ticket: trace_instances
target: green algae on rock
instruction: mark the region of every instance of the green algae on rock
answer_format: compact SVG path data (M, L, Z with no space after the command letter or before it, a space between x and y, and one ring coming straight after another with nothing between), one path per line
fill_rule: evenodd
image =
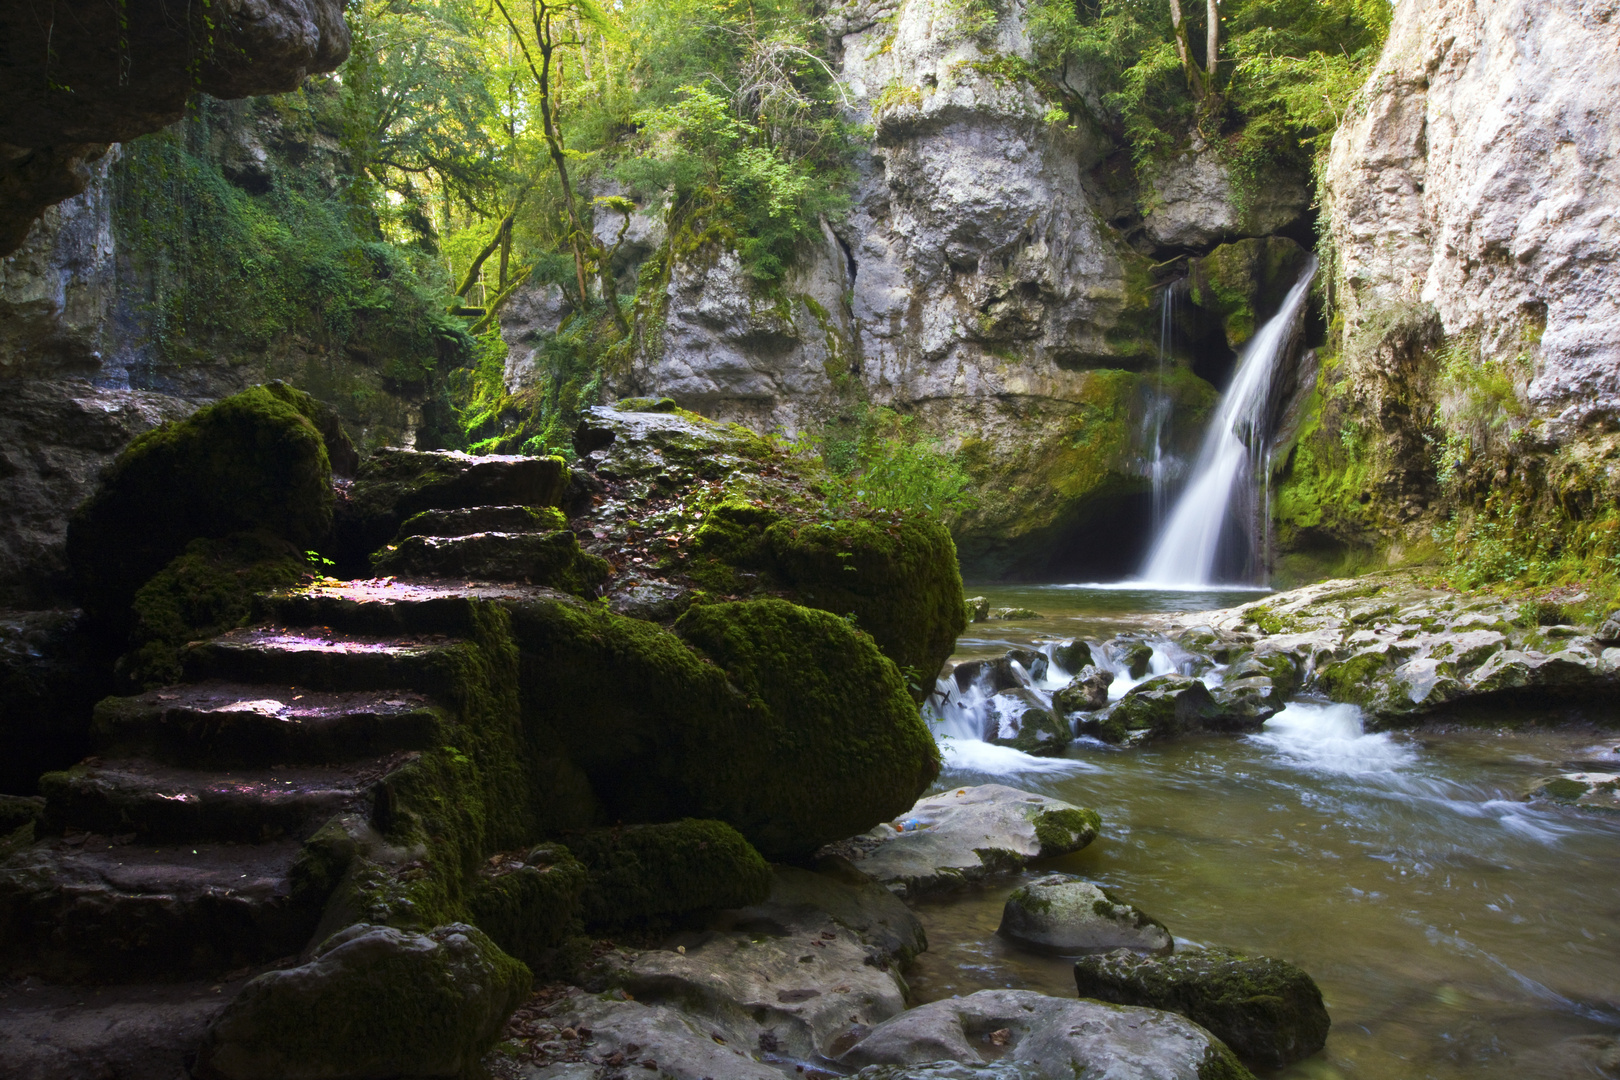
M565 836L588 872L582 898L582 914L588 925L613 927L700 909L741 907L763 901L771 890L771 868L741 834L723 822L685 819L673 822L598 829Z
M1293 964L1273 958L1247 956L1231 950L1210 948L1175 953L1164 957L1150 957L1122 949L1077 961L1075 971L1079 995L1121 1005L1143 1006L1182 1014L1210 1030L1247 1063L1265 1069L1280 1069L1323 1048L1331 1023L1318 988L1309 975Z
M127 619L126 608L141 585L181 553L192 540L263 529L303 549L320 543L331 527L333 502L330 462L320 433L299 406L309 407L295 390L254 387L198 411L186 420L165 424L136 439L114 462L97 493L76 512L68 529L68 555L77 593L88 612L117 624Z
M306 965L266 973L249 982L209 1027L197 1063L197 1075L212 1080L324 1080L331 1077L398 1076L459 1078L477 1073L479 1059L495 1044L506 1018L530 990L530 971L505 954L480 930L464 924L447 924L419 933L361 923L350 926L323 942Z

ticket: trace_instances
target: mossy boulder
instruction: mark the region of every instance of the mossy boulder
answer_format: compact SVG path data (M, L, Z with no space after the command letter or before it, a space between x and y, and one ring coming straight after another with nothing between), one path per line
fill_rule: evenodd
M480 930L464 924L447 924L420 934L361 923L346 928L325 941L308 964L263 974L249 982L207 1029L194 1073L205 1080L320 1080L397 1076L458 1078L477 1074L481 1057L495 1044L507 1018L528 994L531 978L526 966L506 955Z
M1198 679L1172 674L1150 679L1129 690L1094 733L1105 741L1146 741L1160 739L1216 726L1222 713L1209 691Z
M236 534L223 539L196 539L178 556L140 588L133 601L134 624L130 638L131 649L119 662L120 674L140 685L149 686L178 682L183 674L182 651L187 642L210 637L249 622L255 594L289 587L310 576L311 569L302 552L282 538L262 531Z
M1164 954L1173 951L1173 938L1162 923L1097 885L1065 875L1047 875L1018 888L1006 900L998 934L1035 951L1072 955L1123 948L1138 952Z
M566 838L588 870L582 904L585 921L592 926L622 926L696 910L745 906L763 901L771 893L771 867L740 833L723 822L688 819L667 823L623 826L571 834Z
M1318 987L1308 974L1291 962L1265 957L1250 957L1228 949L1212 948L1180 952L1159 959L1121 950L1079 960L1074 967L1079 996L1122 1005L1142 1006L1178 1013L1202 1025L1232 1049L1246 1064L1263 1069L1279 1069L1319 1051L1324 1045L1331 1024Z
M584 605L555 602L516 605L512 616L524 666L525 710L533 726L553 730L588 777L610 820L644 823L696 816L726 821L773 860L805 855L823 844L861 832L907 809L938 773L938 752L896 667L865 634L835 615L772 599L695 605L671 629Z
M1369 649L1358 653L1344 660L1327 665L1317 674L1317 682L1320 689L1334 701L1366 705L1377 692L1380 676L1390 668L1391 658L1386 650Z
M67 552L77 597L93 617L123 626L136 591L197 538L221 538L238 532L263 531L303 549L319 545L331 527L333 504L330 463L321 434L306 414L314 400L287 388L255 387L207 407L185 420L165 424L136 439L111 466L96 494L76 511L68 527Z
M503 951L527 964L533 971L545 967L548 952L561 944L575 926L587 880L587 869L561 844L543 844L535 847L497 854L486 860L467 898L467 909L472 919Z
M1052 697L1053 710L1060 716L1068 716L1081 712L1095 711L1106 707L1108 700L1108 691L1114 679L1113 672L1090 665L1080 667L1074 678L1065 686L1054 693Z

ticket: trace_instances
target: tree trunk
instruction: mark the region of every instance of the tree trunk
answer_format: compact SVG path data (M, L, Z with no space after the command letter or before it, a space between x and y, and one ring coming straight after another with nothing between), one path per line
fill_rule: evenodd
M1208 22L1207 31L1206 64L1207 84L1209 89L1213 91L1217 70L1217 65L1219 41L1218 32L1219 17L1217 5L1217 0L1207 0L1207 16Z

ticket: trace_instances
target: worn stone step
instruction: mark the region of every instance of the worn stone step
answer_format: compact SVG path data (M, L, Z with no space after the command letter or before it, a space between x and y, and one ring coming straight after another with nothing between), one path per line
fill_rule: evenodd
M374 757L395 750L421 750L440 743L446 718L430 698L411 691L333 692L209 681L203 683L158 689L137 696L107 698L96 706L91 729L96 752L105 757L147 756L182 765L268 765L276 763L327 763Z
M373 562L377 573L409 577L449 577L518 582L546 586L581 595L592 595L607 579L611 567L603 558L580 551L575 535L565 529L546 533L487 532L451 537L417 535L406 537L377 554Z
M251 769L192 769L139 758L108 760L90 758L69 770L44 774L39 784L46 801L44 828L48 831L75 829L154 840L263 842L284 837L303 839L335 814L349 810L370 811L377 784L416 755L406 751L340 766L292 766Z
M293 840L261 844L187 843L181 846L114 842L106 835L81 836L31 847L0 866L0 951L7 973L34 973L56 980L120 981L218 973L298 953L315 929L327 894L297 869L301 845Z
M532 602L581 602L572 595L543 586L439 579L405 580L379 578L329 582L263 595L255 599L256 618L283 627L317 627L361 634L405 636L416 634L472 635L477 631L476 610L480 602L516 605Z
M459 646L453 637L432 633L406 637L345 633L318 626L295 628L260 626L230 631L213 639L188 646L184 659L186 678L191 681L214 679L328 691L409 690L432 694L449 690L454 664L451 652Z
M566 527L566 518L556 508L523 506L480 506L448 510L428 510L411 517L400 526L397 538L412 536L458 537L487 532L514 533L548 532Z

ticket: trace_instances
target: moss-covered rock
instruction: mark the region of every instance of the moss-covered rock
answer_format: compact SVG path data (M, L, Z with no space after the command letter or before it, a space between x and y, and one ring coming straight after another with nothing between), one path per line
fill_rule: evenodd
M1075 972L1079 995L1121 1005L1135 1005L1181 1013L1214 1033L1246 1063L1259 1068L1280 1069L1322 1049L1331 1023L1318 987L1307 973L1289 962L1265 957L1249 957L1231 950L1212 948L1180 952L1159 959L1121 950L1077 961Z
M1273 315L1298 277L1309 255L1296 241L1279 235L1243 239L1218 246L1206 256L1188 261L1189 297L1193 304L1222 319L1227 344L1234 348L1244 345L1263 321Z
M1094 711L1104 708L1108 701L1108 690L1114 679L1113 672L1090 665L1082 666L1071 681L1052 695L1053 710L1060 716L1070 716L1076 713Z
M1071 955L1121 948L1162 955L1173 950L1173 938L1162 923L1097 885L1064 875L1049 875L1017 888L1006 900L998 934L1038 951Z
M576 923L587 881L587 869L561 844L545 844L529 849L499 853L486 860L467 898L467 909L473 921L504 951L538 971L545 965L548 951L562 943Z
M120 673L139 685L150 686L178 682L183 674L182 651L185 644L246 624L253 614L253 597L259 593L290 587L312 573L301 551L285 540L263 531L237 534L223 539L194 539L181 554L147 582L135 595L131 649L119 662Z
M594 596L609 576L610 566L603 558L581 551L576 536L565 528L550 532L511 534L486 532L454 537L410 535L382 549L372 558L376 574L409 577L454 577L492 581L510 581L541 585L584 596Z
M582 904L584 918L589 925L620 926L701 909L739 907L763 901L771 893L771 867L740 833L721 821L685 819L670 823L624 826L569 835L566 839L589 871Z
M308 396L283 388L256 387L204 408L186 420L166 424L138 438L114 462L97 493L76 512L69 525L67 549L77 594L88 613L114 623L125 622L125 611L140 586L185 550L190 541L258 530L275 535L302 549L320 544L331 526L333 501L330 463L319 431L302 410Z
M610 819L638 823L696 816L727 821L771 859L806 854L824 843L854 835L907 809L938 772L938 753L896 668L867 636L835 616L776 599L700 605L686 612L672 630L579 604L535 603L514 607L514 630L522 651L527 714L533 727L552 730L587 774Z
M1109 723L1098 728L1095 733L1106 741L1121 741L1113 736L1117 733L1134 740L1151 740L1165 738L1213 726L1220 716L1220 711L1208 689L1199 680L1177 675L1164 675L1146 681L1131 689L1114 708L1107 719Z
M480 1058L494 1045L508 1016L529 992L530 974L524 965L506 955L480 930L463 924L442 925L422 934L357 923L327 939L307 964L262 975L249 982L207 1029L195 1074L209 1080L305 1080L397 1076L458 1078L477 1074Z

